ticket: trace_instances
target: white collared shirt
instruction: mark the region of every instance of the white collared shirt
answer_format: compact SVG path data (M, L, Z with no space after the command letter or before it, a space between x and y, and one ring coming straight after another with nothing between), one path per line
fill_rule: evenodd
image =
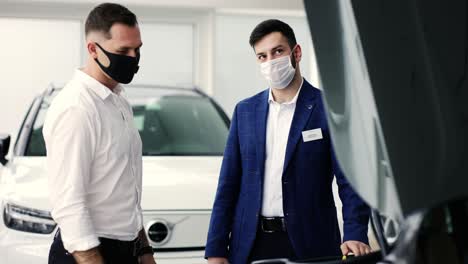
M127 241L135 239L143 226L141 205L142 171L142 145L138 130L134 127L132 107L123 96L123 88L119 85L112 91L93 78L78 69L73 78L54 99L48 111L43 130L47 153L47 171L49 178L49 188L53 219L57 222L60 229L65 248L70 252L87 250L99 245L98 237L103 237Z
M298 97L303 84L303 80L295 96L290 102L282 103L276 102L273 97L271 88L270 88L268 101L269 105L269 109L267 121L266 140L266 149L265 170L263 188L262 210L261 215L265 217L284 217L283 206L282 179L285 157L287 144L292 121L294 114Z

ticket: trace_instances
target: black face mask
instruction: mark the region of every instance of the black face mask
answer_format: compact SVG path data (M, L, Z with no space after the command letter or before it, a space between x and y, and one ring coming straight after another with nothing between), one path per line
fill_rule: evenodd
M140 57L140 53L137 53L136 57L133 57L119 54L111 53L102 48L98 43L95 43L105 54L108 58L110 62L109 67L106 67L99 62L97 58L95 60L102 70L110 77L114 80L120 83L127 84L131 82L134 76L138 71L139 67L138 65Z

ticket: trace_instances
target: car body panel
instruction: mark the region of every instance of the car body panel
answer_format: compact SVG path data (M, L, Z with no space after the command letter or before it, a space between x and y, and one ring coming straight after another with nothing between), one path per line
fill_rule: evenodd
M465 137L468 133L467 118L468 84L466 76L467 1L455 1L448 3L441 1L418 1L414 0L384 1L366 0L352 1L331 0L327 1L304 1L314 42L331 132L337 151L338 159L351 183L369 204L383 213L398 218L416 211L460 197L468 196L467 157L468 142ZM418 191L423 185L424 191Z
M143 210L144 228L148 233L153 224L162 222L169 230L164 241L152 241L150 235L150 243L156 250L155 258L161 264L205 263L204 256L204 250L207 232L222 159L221 154L208 154L204 155L189 154L185 155L143 155L143 185L141 206ZM15 146L10 148L14 153L6 165L0 167L0 249L1 263L47 263L50 246L57 228L51 234L38 234L14 230L7 227L4 222L4 210L6 204L10 204L47 212L51 212L51 205L48 198L48 182L46 170L46 158L42 156L27 156L28 145L39 109L42 103L50 102L53 89L49 89L34 100L20 130ZM206 104L212 104L219 115L220 122L224 124L227 132L230 121L222 110L212 99L201 93L188 89L173 89L144 87L140 89L129 87L126 94L130 94L130 102L144 105L149 99L144 96L149 93L155 96L169 96L178 95L199 98L207 98Z

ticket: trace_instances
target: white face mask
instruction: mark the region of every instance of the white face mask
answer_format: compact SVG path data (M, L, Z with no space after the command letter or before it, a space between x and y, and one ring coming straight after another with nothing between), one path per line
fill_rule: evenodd
M260 69L262 74L269 84L270 88L280 89L284 89L290 84L294 77L296 70L293 66L291 62L291 56L284 56L279 58L265 62L260 64Z

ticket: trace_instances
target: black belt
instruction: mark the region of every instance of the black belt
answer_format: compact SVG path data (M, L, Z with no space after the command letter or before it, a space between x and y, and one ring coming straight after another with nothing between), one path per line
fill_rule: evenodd
M100 237L98 238L99 240L101 245L99 247L103 250L107 250L111 251L115 250L117 251L126 253L131 255L137 257L139 252L142 247L141 241L139 237L131 241L125 241L107 238ZM55 238L61 239L60 229L59 228L55 235Z
M138 238L132 241L124 241L106 238L100 237L99 238L101 245L101 247L105 247L109 249L117 250L121 252L126 252L136 257L138 256L138 253L141 247L141 240Z
M286 223L284 217L261 217L260 222L260 227L262 231L266 233L281 232L286 232Z

